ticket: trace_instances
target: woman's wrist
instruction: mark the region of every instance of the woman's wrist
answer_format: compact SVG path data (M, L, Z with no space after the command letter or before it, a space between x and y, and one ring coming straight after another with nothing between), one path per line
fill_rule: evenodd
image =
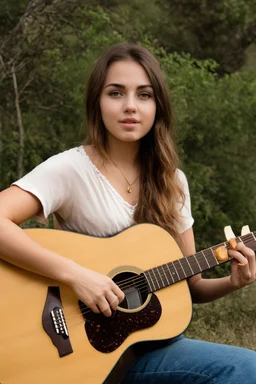
M204 303L213 301L237 290L238 288L233 285L230 276L225 277L209 279L202 278L195 282L194 284L190 285L191 292L194 303Z
M72 260L68 259L65 259L64 263L61 266L57 274L57 280L71 287L75 284L76 278L75 279L76 271L79 267L80 269L80 265L79 265Z

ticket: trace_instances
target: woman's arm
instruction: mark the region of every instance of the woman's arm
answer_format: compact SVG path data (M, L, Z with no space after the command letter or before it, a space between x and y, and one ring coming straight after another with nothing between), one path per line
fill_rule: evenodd
M22 268L69 285L76 292L80 299L90 307L94 312L99 313L99 309L107 316L111 315L110 305L114 311L117 306L124 298L124 294L114 282L108 277L98 273L82 267L71 260L43 247L29 237L18 225L24 221L38 214L42 209L40 201L33 195L17 187L13 186L0 193L0 254L2 259L15 265Z
M254 252L243 244L239 243L236 250L229 250L229 256L233 259L231 263L231 275L222 278L210 279L205 279L199 274L192 277L188 280L189 285L193 302L198 303L210 302L241 288L255 281L256 266L255 265L255 256ZM194 236L192 228L189 229L180 235L180 239L178 243L184 256L192 255L196 253Z
M44 248L30 238L18 225L39 213L42 209L40 201L33 195L17 187L13 186L0 193L0 254L3 259L15 265L33 272L52 278L61 282L67 282L69 279L69 272L72 262L51 251Z

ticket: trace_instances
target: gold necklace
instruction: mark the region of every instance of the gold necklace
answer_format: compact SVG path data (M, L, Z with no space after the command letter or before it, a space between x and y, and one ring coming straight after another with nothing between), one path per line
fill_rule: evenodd
M129 182L121 170L117 165L112 159L110 159L111 161L119 171L122 175L126 181L128 185L127 188L127 192L130 193L132 192L131 186L135 183L139 176L138 174L135 179L132 183Z

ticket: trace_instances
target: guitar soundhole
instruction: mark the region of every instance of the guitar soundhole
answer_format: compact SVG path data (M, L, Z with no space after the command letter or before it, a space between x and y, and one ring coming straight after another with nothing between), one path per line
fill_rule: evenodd
M119 304L119 307L126 309L136 309L144 304L148 296L148 286L144 275L139 275L135 273L131 272L122 272L114 277L113 280L120 288L125 294L125 298L122 303Z
M105 353L109 353L115 351L124 341L130 334L138 330L150 327L157 323L162 313L161 305L156 295L153 293L149 295L149 291L147 282L143 274L138 274L134 271L117 273L112 279L125 293L125 298L123 302L119 304L119 310L113 312L112 316L107 317L102 314L98 314L85 310L86 306L79 300L80 309L85 320L85 330L89 341L94 348L99 351Z

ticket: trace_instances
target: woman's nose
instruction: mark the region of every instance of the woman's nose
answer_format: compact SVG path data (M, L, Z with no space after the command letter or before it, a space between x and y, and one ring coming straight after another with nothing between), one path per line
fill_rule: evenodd
M125 99L124 107L125 111L136 111L137 109L136 101L134 97L135 96L130 96L126 98Z

